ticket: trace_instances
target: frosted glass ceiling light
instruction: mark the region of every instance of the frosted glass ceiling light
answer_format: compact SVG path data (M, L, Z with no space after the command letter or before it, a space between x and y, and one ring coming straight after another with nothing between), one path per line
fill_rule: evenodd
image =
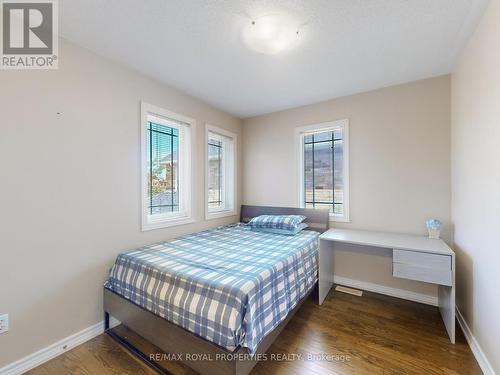
M289 19L281 15L272 14L260 17L251 22L245 29L243 33L243 38L248 47L257 52L265 54L275 54L284 50L290 47L297 42L299 34L297 26Z

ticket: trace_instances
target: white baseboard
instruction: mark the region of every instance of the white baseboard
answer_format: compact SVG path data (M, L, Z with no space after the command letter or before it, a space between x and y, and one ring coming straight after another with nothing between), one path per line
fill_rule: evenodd
M437 296L433 296L390 287L385 286L368 282L360 281L335 275L333 282L337 284L360 289L368 291L417 302L434 306L438 306L438 300Z
M495 371L491 365L476 339L473 335L468 325L460 311L458 307L456 307L456 317L459 324L470 347L481 369L485 375L495 375Z
M104 322L102 321L94 325L84 329L53 344L27 356L0 369L0 375L18 375L30 370L62 354L67 351L80 345L104 332ZM110 317L110 326L113 327L121 323L112 317Z
M18 375L30 370L71 349L103 333L104 329L104 322L100 322L96 324L70 336L63 339L51 345L23 358L0 369L0 375Z

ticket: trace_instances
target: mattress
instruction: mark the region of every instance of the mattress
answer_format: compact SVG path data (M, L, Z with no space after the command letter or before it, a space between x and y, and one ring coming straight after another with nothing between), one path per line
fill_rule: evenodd
M196 233L119 254L111 270L105 287L157 315L203 338L231 351L240 346L248 348L252 354L263 338L284 320L289 313L316 283L318 267L318 233L305 230L294 236L251 231L245 224L235 224Z

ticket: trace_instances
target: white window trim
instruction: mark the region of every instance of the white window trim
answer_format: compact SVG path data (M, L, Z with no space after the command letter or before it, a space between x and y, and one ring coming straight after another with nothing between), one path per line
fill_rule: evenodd
M345 214L341 215L330 213L330 221L339 222L350 222L349 205L349 120L347 119L333 121L298 127L295 130L296 153L297 177L298 184L297 187L297 207L305 208L304 199L304 146L303 138L307 134L324 130L326 131L340 128L343 132L343 168L344 174L343 178L344 182L344 202L343 206Z
M205 216L206 220L216 219L231 216L235 216L237 213L236 209L237 195L237 174L238 158L237 145L238 143L237 134L213 125L207 123L205 128L205 151L204 155L205 161ZM208 141L210 132L224 136L233 139L233 191L232 204L230 209L223 209L216 211L209 211L208 206L208 175L209 171L208 152Z
M195 127L196 123L194 119L167 110L141 101L141 119L140 123L141 145L140 149L141 153L141 230L145 231L193 223L195 222L192 216L192 210L191 203L193 194L192 177L192 149L191 144L195 136ZM148 172L147 159L147 127L146 127L148 115L152 115L161 119L182 123L185 133L183 137L183 144L179 148L179 191L182 191L182 196L179 197L179 202L180 212L171 214L153 215L157 217L152 217L148 213L148 190L146 177ZM165 125L170 126L172 124L165 123Z

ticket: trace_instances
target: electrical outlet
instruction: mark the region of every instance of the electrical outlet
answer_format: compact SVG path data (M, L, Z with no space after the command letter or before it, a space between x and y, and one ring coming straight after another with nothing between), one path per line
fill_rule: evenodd
M4 315L0 315L0 334L7 332L9 329L9 318L8 314L2 314Z

